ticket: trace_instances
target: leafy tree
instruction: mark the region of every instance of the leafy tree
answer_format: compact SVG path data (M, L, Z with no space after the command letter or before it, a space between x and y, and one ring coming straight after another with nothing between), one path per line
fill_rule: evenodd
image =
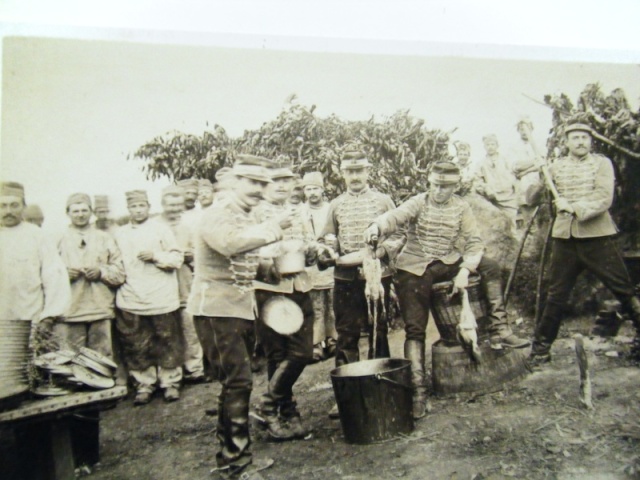
M212 132L206 131L200 136L174 132L153 139L142 146L134 153L134 157L145 161L144 169L149 179L156 179L163 176L177 180L190 177L199 177L213 179L217 170L232 163L237 153L248 153L260 155L279 161L286 160L293 162L294 170L300 174L316 170L322 172L329 196L333 197L344 189L339 169L340 157L345 150L355 148L365 151L373 165L371 179L373 187L392 196L397 202L426 188L426 173L432 162L449 159L448 149L449 133L426 128L423 120L414 119L407 111L401 111L379 121L373 117L365 121L345 121L333 114L323 119L315 115L315 106L307 107L292 103L273 120L265 123L257 130L246 130L240 138L231 139L220 125L216 125Z

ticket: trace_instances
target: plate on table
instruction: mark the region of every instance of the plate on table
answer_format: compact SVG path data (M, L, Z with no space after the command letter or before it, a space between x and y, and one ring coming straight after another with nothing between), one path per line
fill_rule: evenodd
M101 389L107 389L115 386L115 381L113 378L109 378L99 375L80 365L74 364L72 367L73 376L78 380L84 384L91 387Z
M80 354L81 354L88 358L105 366L113 369L117 369L117 365L109 358L101 353L83 346L80 350Z

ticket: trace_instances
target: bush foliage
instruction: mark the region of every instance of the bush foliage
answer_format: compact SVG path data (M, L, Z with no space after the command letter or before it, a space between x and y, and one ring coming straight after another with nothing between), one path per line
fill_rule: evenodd
M245 153L260 155L279 161L287 160L293 162L294 170L301 175L310 171L321 171L324 177L328 196L332 198L345 189L339 171L339 161L344 150L354 148L365 150L373 166L370 180L372 187L390 195L397 203L426 188L426 173L431 162L450 159L448 149L449 133L427 128L424 121L412 117L408 111L401 111L378 121L374 116L365 121L346 121L334 115L322 118L314 114L315 106L307 107L292 103L273 120L265 123L258 130L248 130L239 138L230 138L222 126L217 126L199 136L175 132L156 137L139 148L133 156L145 162L144 169L149 179L156 179L165 176L173 180L194 177L214 179L216 171L232 164L236 154Z

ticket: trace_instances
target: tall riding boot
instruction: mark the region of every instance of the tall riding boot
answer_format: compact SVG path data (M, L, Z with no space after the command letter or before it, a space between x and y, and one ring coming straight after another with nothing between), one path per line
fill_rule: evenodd
M224 447L225 443L225 423L224 402L225 392L223 387L223 389L219 396L218 395L217 408L218 408L217 417L216 436L223 449Z
M487 280L485 283L485 293L490 307L491 335L490 339L492 348L497 349L502 349L503 347L518 348L523 348L529 346L530 342L528 340L517 337L512 331L509 325L508 318L504 302L502 288L499 281L493 280Z
M552 302L547 302L542 315L538 323L535 328L532 348L530 357L530 362L534 367L536 364L549 362L551 358L550 353L551 347L558 335L562 319L563 305Z
M222 450L216 455L218 467L229 467L229 473L239 472L251 463L252 456L249 449L251 442L249 434L249 423L248 419L249 407L249 402L251 390L239 389L234 389L225 391L224 400L224 404L221 409L224 428Z
M335 359L335 366L339 367L346 364L353 363L359 361L359 351L343 350L337 349Z
M385 324L378 327L376 334L375 343L375 358L390 358L390 349L388 339L388 332L386 322Z
M632 321L636 331L635 339L632 346L631 353L633 358L640 360L640 300L636 295L622 302L622 308L624 312L628 314Z
M305 438L309 432L309 431L302 423L300 414L297 408L297 403L291 395L281 402L280 407L280 416L287 424L295 438Z
M292 388L305 367L305 363L291 360L284 360L279 365L269 381L267 391L262 397L260 412L270 435L275 439L280 440L288 440L294 438L294 434L279 417L279 408L282 402L288 397L292 396Z
M404 347L404 354L406 359L410 360L411 364L411 378L414 391L413 396L413 415L414 419L418 419L424 417L431 408L427 396L427 391L425 373L425 345L424 341L414 340L405 340Z

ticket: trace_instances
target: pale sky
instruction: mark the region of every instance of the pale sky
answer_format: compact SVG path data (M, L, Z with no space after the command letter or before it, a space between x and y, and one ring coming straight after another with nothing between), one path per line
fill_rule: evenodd
M285 99L294 92L302 105L317 105L316 114L323 117L334 113L343 119L359 120L390 115L400 109L409 109L414 116L424 119L429 127L447 131L458 128L452 138L470 141L474 160L482 156L481 136L495 132L505 153L517 139L515 124L520 116L527 115L534 119L536 139L544 145L552 111L525 98L522 93L541 100L544 94L564 91L574 100L586 83L601 82L605 93L621 86L636 110L640 96L640 69L637 65L502 60L450 57L453 48L432 48L428 54L361 54L333 53L286 51L270 48L226 48L180 44L168 45L141 41L134 35L107 41L28 37L3 39L2 120L0 178L25 183L28 202L40 204L45 212L45 228L55 232L68 223L63 211L66 197L75 191L111 195L114 215L125 214L124 191L136 188L148 188L153 210L159 209L159 191L169 180L149 183L141 172L142 161L125 159L147 140L174 129L198 135L217 122L233 137L275 118L284 106ZM138 42L123 41L134 36Z

